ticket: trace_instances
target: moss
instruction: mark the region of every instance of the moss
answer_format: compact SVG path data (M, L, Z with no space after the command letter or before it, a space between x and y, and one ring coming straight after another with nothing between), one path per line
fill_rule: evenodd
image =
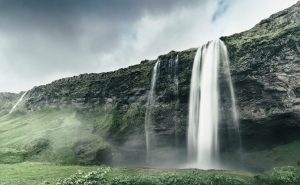
M56 164L70 165L71 164L79 164L78 159L74 153L74 151L69 147L60 147L62 148L58 148L51 152L48 160Z
M136 129L142 127L143 127L144 121L145 109L134 106L131 106L124 112L120 110L114 110L113 112L113 116L112 123L110 127L109 131L111 134L120 136L128 134L132 129Z
M49 139L41 138L39 138L35 140L30 143L26 144L24 148L29 154L34 155L38 154L49 147L49 141L50 143Z
M280 25L271 29L269 28L254 28L248 31L227 37L220 37L224 41L228 48L231 60L232 70L242 69L244 65L251 65L247 59L250 58L258 58L261 60L265 59L268 60L277 55L281 49L285 47L289 43L295 43L300 41L300 39L298 36L300 32L300 24L289 24L285 25ZM255 53L255 56L251 56L251 53Z
M88 140L84 141L80 141L75 144L72 150L75 154L75 157L79 164L84 165L93 165L106 164L110 164L112 159L112 155L111 148L109 144L101 140Z

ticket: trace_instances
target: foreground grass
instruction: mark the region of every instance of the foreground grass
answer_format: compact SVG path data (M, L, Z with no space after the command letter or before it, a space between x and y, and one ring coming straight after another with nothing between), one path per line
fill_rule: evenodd
M152 169L130 168L114 168L99 166L90 166L86 167L82 166L61 166L48 163L28 163L8 164L0 164L0 185L31 185L46 184L69 185L78 185L83 184L94 185L300 185L300 168L294 167L288 167L274 168L273 170L260 174L256 174L244 172L209 170L207 171L191 169L186 170L164 169Z
M27 163L9 164L0 164L0 185L21 185L58 184L110 184L121 185L148 184L159 185L160 183L173 185L177 181L179 184L180 180L192 185L192 182L198 179L204 180L208 183L215 181L225 181L243 184L250 182L254 174L249 173L218 171L186 170L160 169L123 168L113 168L97 166L61 166L48 163L33 163L25 162Z
M56 181L61 178L67 177L78 172L79 169L83 172L87 172L96 170L100 167L96 167L90 166L92 167L74 166L61 166L48 163L35 163L25 162L27 163L9 164L0 164L0 185L30 185L47 184L48 181L51 184L55 184Z
M247 166L254 167L258 169L269 169L273 167L278 166L297 165L297 163L300 163L300 140L295 140L295 141L283 145L279 145L271 149L260 151L250 152L246 153L244 157L245 159L245 163Z

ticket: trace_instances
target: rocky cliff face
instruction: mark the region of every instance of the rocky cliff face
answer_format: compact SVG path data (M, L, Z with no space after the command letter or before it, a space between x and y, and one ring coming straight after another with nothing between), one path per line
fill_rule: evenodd
M300 138L300 1L297 4L262 21L253 28L245 32L221 38L227 45L231 61L230 65L240 118L242 139L245 152L250 151L257 151L273 147L279 144L287 143ZM50 107L62 109L71 107L79 109L83 112L106 113L112 116L107 121L106 131L103 137L112 145L113 161L125 163L143 163L145 159L145 144L144 121L147 98L150 89L152 69L156 61L145 61L140 64L113 72L97 74L84 74L79 76L58 80L50 84L33 88L26 94L24 107L27 112L35 111ZM156 101L152 115L153 119L155 140L152 144L157 149L155 153L162 161L172 158L177 161L184 161L186 148L186 134L188 119L188 105L191 73L193 61L196 49L191 49L180 52L172 52L158 57L161 62L156 90ZM171 65L177 56L179 60L177 72L178 80L178 94L174 82L174 70ZM104 130L96 121L93 133L97 134Z
M47 85L36 87L29 91L26 97L26 101L25 106L28 111L36 111L45 108L62 108L75 107L83 111L102 112L104 111L112 115L112 119L108 123L109 127L105 137L114 147L118 162L126 162L130 163L134 162L143 163L145 160L145 141L144 124L147 99L150 88L152 72L155 61L143 61L141 64L113 72L98 74L85 74L78 76L59 80ZM181 52L175 52L173 51L166 55L159 56L161 63L157 82L156 95L156 105L153 113L156 139L161 146L160 150L165 147L169 149L180 146L185 146L185 139L187 123L189 89L193 58L196 50L193 49ZM179 89L178 95L174 94L175 88L173 75L174 70L171 66L178 54L178 83ZM96 126L95 133L99 129ZM179 105L175 106L177 100ZM179 143L175 144L176 139Z
M262 21L249 31L222 38L226 43L230 54L231 62L232 75L236 89L236 95L240 112L241 121L244 138L244 142L250 144L245 147L250 148L270 147L281 142L287 142L299 137L300 111L299 100L300 73L300 1L297 4L290 8L273 15L269 18Z

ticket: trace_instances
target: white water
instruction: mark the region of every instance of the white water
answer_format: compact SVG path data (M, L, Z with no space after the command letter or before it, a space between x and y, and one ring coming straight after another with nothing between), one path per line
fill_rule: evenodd
M176 104L180 103L178 102L179 98L178 95L179 97L179 88L178 73L178 65L179 57L178 53L174 61L174 68L173 66L174 70L174 81L176 88L176 93L175 91L176 97Z
M174 58L171 62L171 69L173 73L173 81L175 85L175 93L174 91L175 99L174 114L173 118L174 124L174 129L175 135L174 133L175 139L175 147L177 148L179 144L178 135L179 128L178 130L179 124L179 89L179 85L178 72L178 68L179 56L177 53L175 60Z
M175 104L176 104L180 103L178 102L179 98L178 95L179 97L179 86L178 73L178 69L179 55L177 54L175 58L172 58L169 62L169 68L170 74L169 74L172 79L172 80L175 85L175 89L174 93L175 97Z
M223 64L225 68L225 72L229 87L230 91L230 95L232 107L232 115L235 128L239 131L239 121L238 114L236 106L236 102L235 98L234 89L232 82L231 75L230 71L229 62L228 52L226 47L224 43L221 40L222 44L220 44L221 50L223 55L220 56L223 58Z
M12 112L14 112L14 111L17 107L22 101L25 96L27 93L27 91L22 94L22 95L15 104L9 112L10 115Z
M188 141L188 148L189 166L204 169L211 169L222 168L219 159L219 143L218 132L220 115L219 114L219 100L218 77L218 68L221 62L222 62L226 69L225 73L229 84L232 107L232 115L235 123L232 123L236 126L238 126L238 118L235 103L234 91L230 75L228 54L225 44L220 40L217 40L210 42L198 49L194 61L192 73L191 86L190 93L189 114Z
M155 92L156 84L159 73L160 60L158 59L153 69L151 83L150 91L148 95L146 111L145 118L145 130L146 146L147 158L147 162L151 162L151 150L150 145L151 145L152 127L152 118L151 114L153 105L154 107L155 101Z

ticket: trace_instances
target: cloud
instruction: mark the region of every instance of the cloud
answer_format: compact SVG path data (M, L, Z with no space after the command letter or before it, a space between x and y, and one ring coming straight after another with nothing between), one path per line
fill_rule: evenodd
M225 13L232 2L234 0L219 0L218 3L217 7L212 17L212 22L214 22Z
M269 0L261 1L257 0L249 1L243 0L239 1L231 0L191 0L187 1L177 0L82 0L12 0L0 0L0 91L11 91L15 92L29 89L34 86L44 84L59 78L90 72L100 72L113 70L135 64L144 59L154 59L159 55L174 50L181 50L199 46L209 40L244 30L251 27L261 19L296 2L296 0Z

